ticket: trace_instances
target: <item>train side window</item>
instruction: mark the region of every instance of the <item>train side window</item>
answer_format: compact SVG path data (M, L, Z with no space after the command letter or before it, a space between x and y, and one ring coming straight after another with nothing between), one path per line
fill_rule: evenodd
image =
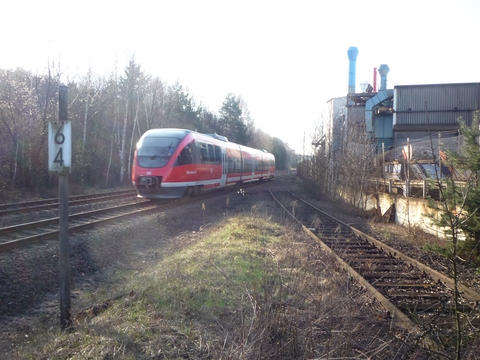
M252 167L252 160L250 159L245 159L244 162L243 171L246 172L251 172L253 170Z
M215 146L215 160L216 160L215 162L216 164L220 164L221 163L222 155L220 146Z
M208 156L209 164L215 164L215 152L214 145L210 144L208 144Z
M198 146L196 141L192 141L190 145L191 147L192 155L193 159L192 163L194 164L198 164L200 163L199 158L200 154L199 156Z
M200 151L200 163L204 164L208 164L209 159L208 150L207 144L198 142L198 146Z
M228 151L227 150L228 162L228 173L237 173L242 171L241 168L242 170L241 152L237 150L232 149Z
M178 157L178 165L186 165L193 164L193 151L192 151L194 143L190 143L181 151Z

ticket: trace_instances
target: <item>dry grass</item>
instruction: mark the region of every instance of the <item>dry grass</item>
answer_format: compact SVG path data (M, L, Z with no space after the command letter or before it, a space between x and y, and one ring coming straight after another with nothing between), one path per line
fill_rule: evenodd
M370 222L373 231L384 240L391 243L398 241L410 243L415 246L421 248L425 246L425 244L434 245L441 247L445 247L445 240L437 236L428 233L424 231L420 227L416 226L410 228L398 225L399 224L390 224Z
M228 219L208 231L201 241L191 242L182 250L164 257L145 269L119 274L109 286L80 294L77 303L90 305L76 314L73 332L62 333L53 328L46 328L41 322L34 326L27 341L17 347L11 357L22 359L183 359L330 359L337 358L366 359L428 358L427 354L410 342L399 340L391 330L390 321L364 293L349 280L336 264L307 239L300 237L288 228L276 224L255 214Z

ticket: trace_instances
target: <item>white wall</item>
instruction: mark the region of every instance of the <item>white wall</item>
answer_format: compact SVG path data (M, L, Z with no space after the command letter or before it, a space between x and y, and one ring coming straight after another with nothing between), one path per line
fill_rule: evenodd
M408 198L401 195L382 193L378 193L378 199L373 195L368 195L366 199L366 210L370 210L374 208L380 209L382 215L385 215L393 203L395 206L395 223L404 226L418 227L426 232L443 238L444 236L443 232L433 225L432 219L425 215L429 214L438 217L436 210L432 209L428 206L428 201L424 199Z

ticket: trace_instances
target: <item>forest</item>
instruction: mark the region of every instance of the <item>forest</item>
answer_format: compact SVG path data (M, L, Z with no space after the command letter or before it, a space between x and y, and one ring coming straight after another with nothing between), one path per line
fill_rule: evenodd
M289 169L296 161L294 152L280 139L272 137L256 127L245 101L234 94L227 94L217 114L194 99L187 88L178 83L168 84L157 77L146 74L135 60L131 59L122 71L114 70L106 76L97 76L91 69L85 74L61 83L61 74L53 65L48 67L43 74L36 74L21 68L0 70L0 187L2 194L24 193L37 195L49 194L56 184L56 175L48 172L48 122L58 120L58 100L59 86L64 85L68 86L68 119L72 124L72 167L70 177L71 188L105 188L126 186L130 184L131 163L136 142L147 129L173 127L193 130L204 133L216 133L227 137L230 141L256 148L265 149L275 155L278 169Z

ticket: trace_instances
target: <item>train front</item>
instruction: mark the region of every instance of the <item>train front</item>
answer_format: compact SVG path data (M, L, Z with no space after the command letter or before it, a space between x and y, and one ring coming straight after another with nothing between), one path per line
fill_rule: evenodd
M139 196L152 199L171 198L183 197L187 186L164 186L164 182L171 177L172 170L175 165L176 158L178 153L177 149L179 145L188 133L187 131L179 129L154 129L146 132L138 142L136 147L132 172L132 181L137 190Z

